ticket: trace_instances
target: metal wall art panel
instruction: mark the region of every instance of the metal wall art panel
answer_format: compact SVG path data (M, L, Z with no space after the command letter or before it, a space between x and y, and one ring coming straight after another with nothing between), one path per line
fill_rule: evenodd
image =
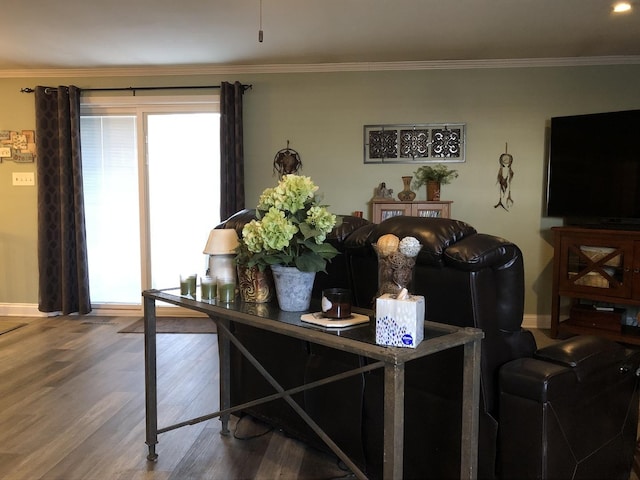
M364 163L430 163L465 162L465 128L466 124L462 123L450 124L364 125Z

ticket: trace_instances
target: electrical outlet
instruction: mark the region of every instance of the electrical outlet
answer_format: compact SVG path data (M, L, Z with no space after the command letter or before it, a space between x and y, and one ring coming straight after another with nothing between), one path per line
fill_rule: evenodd
M12 172L12 186L35 186L35 177L34 172Z

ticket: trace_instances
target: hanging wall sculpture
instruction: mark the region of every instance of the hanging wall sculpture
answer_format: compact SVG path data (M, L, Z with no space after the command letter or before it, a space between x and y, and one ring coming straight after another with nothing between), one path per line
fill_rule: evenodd
M465 124L409 124L405 125L364 125L364 163L408 163L412 164L421 163L465 162Z
M277 172L280 179L283 175L292 174L296 174L302 166L300 155L294 150L289 148L289 140L287 140L287 147L278 151L274 157L273 166L274 173Z
M493 207L495 208L502 207L504 210L509 211L509 209L514 203L511 196L511 185L514 174L512 169L513 157L507 153L508 149L508 144L505 144L505 153L501 154L499 158L499 168L497 176L497 183L499 186L499 202Z

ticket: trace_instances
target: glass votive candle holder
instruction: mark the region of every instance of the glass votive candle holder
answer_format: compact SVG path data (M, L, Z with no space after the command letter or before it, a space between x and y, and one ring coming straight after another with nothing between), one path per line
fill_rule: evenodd
M235 296L236 288L235 277L229 276L224 277L217 277L217 301L223 303L229 303L235 301Z
M195 297L196 293L196 288L197 274L180 274L180 294L182 295L191 296Z
M201 300L212 300L216 299L217 293L217 285L215 277L207 276L203 276L201 279Z

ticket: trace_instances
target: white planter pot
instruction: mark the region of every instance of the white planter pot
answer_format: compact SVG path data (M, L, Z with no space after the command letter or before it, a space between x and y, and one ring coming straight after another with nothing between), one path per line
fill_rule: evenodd
M274 280L278 302L281 310L294 312L299 311L305 311L309 309L312 290L316 272L304 272L295 267L287 267L279 265L271 265Z

